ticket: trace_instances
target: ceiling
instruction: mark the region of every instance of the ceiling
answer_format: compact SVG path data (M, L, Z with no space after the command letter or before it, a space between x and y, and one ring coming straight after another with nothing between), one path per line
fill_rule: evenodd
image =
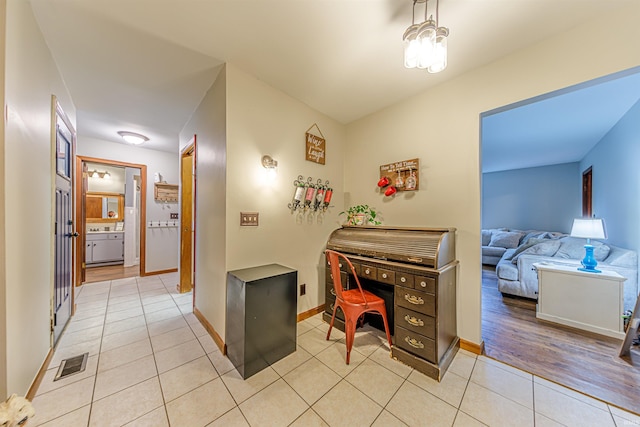
M564 0L440 0L440 25L449 27L449 66L443 73L431 75L422 70L406 70L402 64L402 35L411 22L412 0L122 0L30 0L37 21L75 103L79 138L95 138L122 143L116 132L120 129L142 133L151 138L144 147L174 152L178 149L178 134L215 79L220 65L227 62L342 123L348 123L513 52L543 40L611 10L631 4L637 0ZM417 4L416 15L422 17L424 5ZM435 0L430 0L429 13L433 12Z

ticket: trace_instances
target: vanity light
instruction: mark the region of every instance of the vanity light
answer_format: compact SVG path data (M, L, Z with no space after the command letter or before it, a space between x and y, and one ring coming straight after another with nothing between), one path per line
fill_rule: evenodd
M94 169L93 171L89 171L87 175L91 178L110 179L111 177L110 173L107 171L101 172Z
M134 145L140 145L149 140L149 138L144 135L133 132L125 131L118 131L117 133L128 143Z

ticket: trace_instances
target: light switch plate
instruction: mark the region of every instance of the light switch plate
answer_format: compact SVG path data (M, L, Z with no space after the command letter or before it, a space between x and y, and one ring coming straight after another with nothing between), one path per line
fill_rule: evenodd
M240 215L240 225L243 226L258 226L258 222L259 214L258 212L241 212Z

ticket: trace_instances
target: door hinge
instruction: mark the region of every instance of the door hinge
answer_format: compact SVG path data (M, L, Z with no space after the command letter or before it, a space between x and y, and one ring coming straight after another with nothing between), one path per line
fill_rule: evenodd
M55 313L51 319L50 331L53 332L54 332L55 325L56 321L56 315Z
M86 268L86 263L84 262L82 262L82 267L83 269Z

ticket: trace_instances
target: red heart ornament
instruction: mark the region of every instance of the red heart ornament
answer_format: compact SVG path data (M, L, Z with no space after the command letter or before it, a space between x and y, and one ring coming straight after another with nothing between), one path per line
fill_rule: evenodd
M377 186L383 188L381 187L386 187L390 182L388 177L384 176L379 180Z
M385 196L391 196L397 192L397 191L396 187L392 186L391 186L385 190Z

